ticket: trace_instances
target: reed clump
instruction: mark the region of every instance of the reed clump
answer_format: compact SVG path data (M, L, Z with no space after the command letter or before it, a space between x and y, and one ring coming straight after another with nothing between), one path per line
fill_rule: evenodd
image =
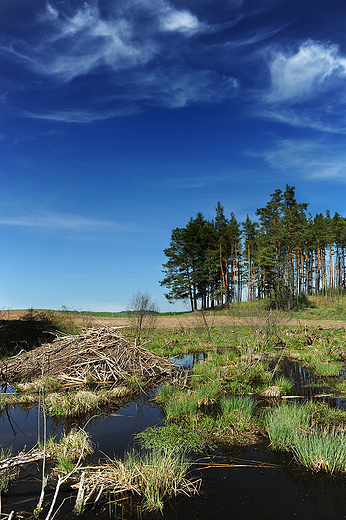
M302 405L294 403L290 404L283 403L279 406L269 411L266 417L266 427L272 449L279 451L284 451L292 449L297 434L302 431L308 431L310 427L311 418L308 410Z
M256 405L255 401L251 397L235 396L223 397L220 402L220 409L219 420L220 424L227 425L238 430L243 431L247 430L251 427L253 415Z
M84 457L85 457L93 453L93 447L89 437L85 430L75 428L66 433L64 431L57 443L54 437L47 440L46 449L52 459L59 459L59 457L68 457L73 462L78 460L82 452Z
M91 497L93 493L98 496L102 493L110 492L122 496L133 494L140 497L142 509L149 512L162 512L165 501L181 493L188 495L198 492L200 481L193 482L187 478L190 464L187 460L185 454L174 449L166 449L164 450L153 450L142 452L133 451L126 453L123 460L115 459L108 459L106 463L94 468L88 468L83 480L85 494Z
M292 448L293 454L296 461L314 473L321 471L332 474L346 472L346 430L341 427L337 427L333 425L322 429L313 429L308 433L300 431L296 433L294 440L294 445Z

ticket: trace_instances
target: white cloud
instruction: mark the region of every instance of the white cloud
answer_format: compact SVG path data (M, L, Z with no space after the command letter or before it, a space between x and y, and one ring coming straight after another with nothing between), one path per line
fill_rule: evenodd
M346 59L340 55L338 47L335 45L318 43L310 40L300 46L299 50L294 54L285 54L281 52L274 53L270 66L271 84L270 92L266 96L266 101L273 103L293 103L305 100L312 97L321 92L327 91L334 87L335 82L346 79Z
M97 68L106 66L114 70L129 68L145 64L156 54L155 44L153 40L138 40L135 29L130 20L124 19L102 19L99 11L95 5L91 6L85 3L82 9L78 9L73 16L62 15L48 3L44 17L39 17L38 22L45 22L45 29L38 33L36 44L19 40L14 42L9 46L0 48L3 52L26 63L28 67L43 75L56 77L65 82L92 71Z
M330 143L329 140L304 140L284 139L277 142L275 147L269 150L253 155L262 157L274 170L281 170L290 171L293 177L302 177L319 180L335 180L346 181L346 151L343 145Z
M76 231L88 231L104 229L115 229L120 230L124 227L114 222L94 219L79 215L71 214L47 213L41 213L34 215L32 213L14 217L0 217L0 225L7 226L43 228L49 228Z
M168 13L161 17L161 28L166 31L175 31L191 33L195 33L207 29L207 25L199 22L197 17L186 10L182 11L173 10L170 9Z
M36 113L25 111L20 112L20 116L29 118L47 120L64 122L69 123L92 123L90 122L110 119L116 117L123 117L139 113L137 108L129 108L127 109L112 109L108 111L103 111L97 110L93 111L80 109L81 110L67 110L39 112Z
M322 103L317 111L314 109L310 110L302 108L295 110L291 108L281 107L275 109L263 107L254 110L254 114L258 117L265 119L270 120L300 128L308 128L328 133L333 133L346 134L346 119L343 114L344 108L336 107L332 109L324 107ZM325 112L329 117L323 117Z

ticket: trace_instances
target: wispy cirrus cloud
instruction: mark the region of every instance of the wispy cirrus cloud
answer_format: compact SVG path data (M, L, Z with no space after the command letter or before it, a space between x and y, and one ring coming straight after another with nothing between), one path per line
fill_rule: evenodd
M33 77L35 87L30 93L44 87L48 80L50 88L48 96L46 88L47 105L53 95L58 101L61 89L68 85L68 95L63 98L64 108L57 110L44 110L44 99L40 99L41 108L25 109L16 113L22 116L71 122L84 122L122 116L124 100L172 108L185 106L191 103L211 102L216 103L235 96L239 86L236 78L224 71L215 71L213 56L201 60L205 45L196 41L196 36L222 31L224 27L236 23L233 19L224 24L210 24L188 9L179 9L166 0L133 0L129 2L121 1L107 11L101 11L96 1L85 2L81 8L69 5L48 3L33 23L33 28L30 38L12 37L5 45L4 38L0 44L0 53L12 62L16 62L38 76L38 80ZM87 101L83 95L78 98L78 108L71 106L77 99L72 93L80 90L80 82L90 81L91 89L83 83L83 92L90 92ZM240 6L236 3L231 9L236 10Z
M100 68L104 68L114 71L142 66L151 61L163 48L156 39L160 32L177 32L185 35L191 35L208 30L207 24L200 22L197 17L186 10L179 11L163 1L158 11L154 12L155 3L143 4L153 20L143 32L139 26L133 11L123 5L122 15L103 17L96 3L86 3L72 14L65 13L48 3L44 11L36 20L38 35L30 42L19 39L12 41L10 45L1 47L1 51L17 59L41 75L51 76L63 82L68 82L79 76L84 75Z
M112 109L102 112L98 110L91 111L87 109L71 110L61 110L31 113L27 111L21 111L20 114L23 117L53 121L72 123L90 123L96 121L100 121L112 118L113 117L124 117L138 113L138 109L134 107L126 109Z
M271 103L297 103L313 98L321 93L335 88L335 83L341 83L344 87L346 78L346 58L340 55L339 49L336 45L319 43L309 40L302 44L296 53L285 54L281 52L274 53L270 66L271 86L269 91L266 95L266 100Z
M263 105L257 105L254 110L258 117L288 124L295 127L308 128L330 133L346 133L346 119L345 115L346 99L344 93L346 85L346 57L342 55L337 45L307 40L299 46L295 52L291 50L287 52L270 49L266 51L270 76L270 87L259 95Z
M30 212L16 216L0 216L0 226L8 226L30 228L40 228L80 232L101 231L99 230L127 231L131 231L131 225L120 224L116 222L112 221L96 219L80 215L69 213L37 212L37 213Z
M332 144L322 139L316 140L283 139L277 141L273 147L262 152L253 154L264 159L273 169L282 171L291 172L292 177L302 177L318 180L335 180L344 182L346 179L346 151L342 143L336 143Z

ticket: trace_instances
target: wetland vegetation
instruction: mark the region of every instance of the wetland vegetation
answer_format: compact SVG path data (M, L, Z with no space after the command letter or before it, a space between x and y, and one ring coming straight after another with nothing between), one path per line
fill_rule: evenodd
M238 446L254 446L264 441L273 452L286 454L291 460L290 464L312 475L321 474L346 477L346 413L343 407L335 405L346 400L345 353L346 332L342 324L337 328L325 328L322 320L318 326L302 318L299 324L286 313L269 310L261 301L218 312L188 313L185 319L177 315L175 328L150 330L150 339L144 346L146 351L177 364L185 356L191 356L192 369L175 369L179 376L161 382L152 396L155 403L163 409L164 421L137 433L135 451L127 450L122 458L100 456L89 463L83 462L95 440L91 438L83 446L84 457L79 459L78 449L68 442L77 432L70 427L73 421L86 422L92 417L114 413L129 399L134 400L149 389L143 375L133 373L107 385L99 384L91 367L75 388L53 373L46 373L28 381L14 382L0 394L0 406L3 413L18 406L31 410L40 402L40 416L64 421L66 428L57 439L47 439L44 445L41 426L39 451L44 448L50 458L46 469L52 487L67 481L75 501L75 511L86 514L96 505L102 509L111 495L113 502L128 496L137 516L167 510L164 506L167 500L180 494L195 494L202 485L194 472L192 461L201 454L220 449L231 450ZM21 477L1 470L1 488L3 505L14 478ZM130 344L139 330L122 329L122 334ZM1 459L11 460L16 455L8 451L9 446L2 446ZM297 379L304 374L304 386L310 389L310 399L302 392ZM48 505L45 501L39 517L46 518ZM216 316L227 317L228 323L218 324ZM340 300L337 305L343 308L344 302Z

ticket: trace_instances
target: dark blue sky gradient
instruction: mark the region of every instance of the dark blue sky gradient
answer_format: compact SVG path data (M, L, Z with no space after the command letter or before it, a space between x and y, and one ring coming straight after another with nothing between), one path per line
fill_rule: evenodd
M2 244L0 294L0 308L59 308L63 305L86 310L123 310L136 290L148 291L162 310L180 310L183 304L172 306L165 301L160 283L164 248L168 246L172 228L183 226L200 210L206 218L213 219L218 201L241 222L266 203L275 189L294 184L298 201L308 203L311 214L328 210L345 215L346 145L346 5L343 0L315 1L270 0L266 1L224 0L178 1L154 0L80 1L2 0L0 7L0 239Z

